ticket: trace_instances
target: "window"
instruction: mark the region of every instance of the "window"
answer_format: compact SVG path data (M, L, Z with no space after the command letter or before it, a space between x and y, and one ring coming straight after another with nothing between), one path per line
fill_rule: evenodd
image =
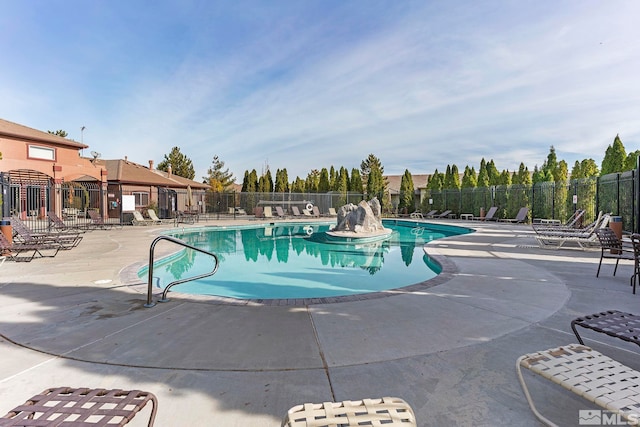
M148 206L149 202L149 193L145 192L132 192L132 194L135 198L135 203L136 207L144 207Z
M29 145L28 148L28 158L37 159L56 161L56 152L54 148L51 148L39 146Z

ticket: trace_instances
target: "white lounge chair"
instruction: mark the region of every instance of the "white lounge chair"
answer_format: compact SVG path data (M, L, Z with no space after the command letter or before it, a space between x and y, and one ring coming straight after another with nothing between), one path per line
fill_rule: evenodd
M600 212L599 218L587 228L574 231L570 230L552 231L548 231L542 232L536 235L536 239L542 248L560 249L565 243L574 242L583 249L591 247L598 244L598 239L595 229L607 227L610 219L610 214L603 214Z
M133 215L134 217L132 221L132 225L136 226L140 225L144 226L154 224L154 221L150 219L145 219L139 211L133 211Z

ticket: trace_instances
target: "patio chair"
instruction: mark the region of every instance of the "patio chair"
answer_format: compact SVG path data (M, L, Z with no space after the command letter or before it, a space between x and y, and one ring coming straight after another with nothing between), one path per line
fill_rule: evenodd
M439 214L431 216L433 217L431 218L447 218L449 214L451 214L452 211L450 210L445 210L445 211Z
M133 213L132 225L137 226L143 226L152 225L156 222L152 219L148 219L144 218L142 214L138 211L135 210L131 213Z
M147 215L149 215L149 219L155 224L163 224L166 222L158 217L155 210L151 209L147 209ZM173 222L174 222L172 218L170 221Z
M106 229L111 229L114 224L106 223L100 214L95 210L88 210L88 214L91 220L91 221L87 226L88 228L97 229L95 228Z
M577 209L567 221L563 224L545 224L541 223L537 224L532 224L532 227L536 232L546 230L552 231L563 230L572 230L581 229L583 226L583 222L586 211L582 209Z
M39 233L35 233L30 229L17 217L10 218L4 218L10 220L14 234L14 239L17 239L19 243L30 244L43 244L50 243L60 245L61 249L67 250L76 247L82 239L78 232L61 232Z
M610 218L610 214L604 214L600 213L597 220L585 229L573 230L547 231L539 233L535 237L541 248L547 248L558 249L568 242L576 242L583 250L598 243L598 241L595 231L600 228L607 228Z
M437 214L438 210L431 210L431 211L425 214L424 213L424 217L428 218L432 218Z
M302 216L298 207L296 206L292 206L291 208L293 216L295 217L299 217Z
M263 210L263 214L264 218L266 218L270 219L274 218L274 215L273 215L271 206L264 206Z
M314 205L312 208L312 213L314 217L320 217L321 215L318 207Z
M80 233L85 232L74 226L69 226L53 212L49 211L47 214L49 221L48 229L53 229L59 231L71 231Z
M483 221L496 221L495 215L499 207L493 206L486 213L484 217L479 217L473 218L474 220Z
M331 217L337 217L337 213L335 209L336 208L331 207L328 209L328 213L327 215Z
M256 206L254 209L254 214L255 218L263 218L264 216L264 208L260 206Z
M147 426L152 427L155 421L158 403L155 395L149 392L137 390L73 388L66 387L48 388L37 395L32 397L23 404L11 410L0 419L0 426L27 426L64 425L80 427L87 426L123 426L127 424L151 402L151 409Z
M277 206L275 207L276 213L276 215L281 218L286 218L286 215L282 207L281 206Z
M13 243L7 240L3 233L0 233L0 253L7 257L10 260L18 262L31 262L37 255L41 257L55 257L61 248L60 244L50 243L51 242L33 244L31 243L21 243L17 242ZM53 254L49 254L48 250L53 252ZM31 255L22 255L26 253Z
M417 426L415 415L411 407L402 399L395 397L386 397L378 399L365 399L357 401L351 401L315 403L306 403L292 407L287 413L280 427L322 427L367 425L374 426L400 426L413 427Z
M508 218L498 219L499 222L522 223L527 220L528 213L529 211L528 207L522 207L518 212L515 218Z
M620 260L634 260L635 258L633 249L633 245L624 245L611 228L607 227L595 229L595 233L599 241L601 248L601 254L596 275L598 278L603 259L616 259L613 276L615 276L618 266Z

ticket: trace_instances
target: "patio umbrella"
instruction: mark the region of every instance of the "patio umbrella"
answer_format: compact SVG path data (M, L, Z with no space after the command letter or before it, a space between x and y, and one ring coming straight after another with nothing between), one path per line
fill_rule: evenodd
M191 209L191 207L193 203L192 200L193 196L192 194L192 190L190 185L188 185L187 188L187 205L189 208L190 211Z

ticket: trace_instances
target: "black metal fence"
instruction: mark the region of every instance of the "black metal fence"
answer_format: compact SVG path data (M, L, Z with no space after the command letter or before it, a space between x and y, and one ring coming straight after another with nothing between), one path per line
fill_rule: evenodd
M586 213L585 221L589 222L595 219L599 211L608 212L622 217L623 229L628 232L640 232L638 171L633 171L611 174L600 177L574 180L567 182L546 182L533 185L516 185L441 191L437 192L423 191L421 199L416 201L416 207L424 212L449 210L458 215L467 213L476 216L494 206L499 207L496 218L514 218L521 207L529 207L529 219L548 218L564 221L571 216L576 209L584 209ZM296 206L301 211L309 205L317 206L321 214L329 213L329 208L336 209L348 203L356 204L365 198L364 194L347 192L311 193L252 193L197 191L186 189L163 189L158 189L157 212L161 218L172 218L180 211L190 211L217 217L224 216L235 216L240 213L253 214L255 208L264 206L281 207L285 213L292 214L291 207ZM43 220L50 209L56 188L50 181L42 180L11 182L6 174L0 174L0 213L5 217L14 215L22 218ZM89 182L72 182L61 185L62 212L67 222L85 222L89 209L100 210L103 203L100 184ZM107 199L107 217L115 221L123 222L120 206L112 201L121 200L122 190L120 186L110 184Z
M467 213L477 216L494 206L498 207L497 218L514 218L521 207L529 207L529 220L540 218L558 219L564 221L578 209L586 210L585 221L590 222L596 218L599 211L609 212L616 216L621 216L624 230L630 232L638 232L638 175L637 169L623 173L616 173L598 177L573 180L566 182L546 182L528 185L495 186L483 188L472 188L457 190L445 190L437 192L427 191L422 200L420 206L423 211L437 210L442 211L449 210L458 215Z

